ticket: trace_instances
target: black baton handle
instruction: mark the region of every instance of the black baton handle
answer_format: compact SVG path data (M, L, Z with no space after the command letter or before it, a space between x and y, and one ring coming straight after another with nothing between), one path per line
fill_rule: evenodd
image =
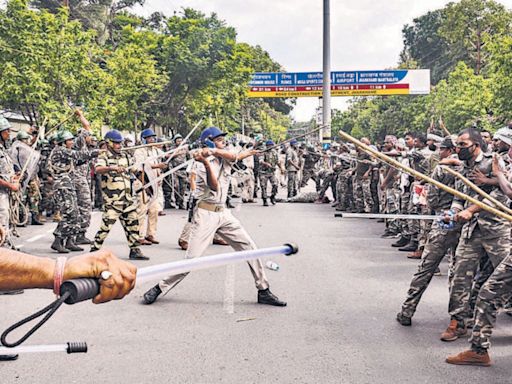
M79 278L65 281L60 288L60 294L62 297L65 293L69 294L68 298L64 301L67 304L73 304L87 300L91 299L98 295L100 291L100 287L98 279L86 278Z

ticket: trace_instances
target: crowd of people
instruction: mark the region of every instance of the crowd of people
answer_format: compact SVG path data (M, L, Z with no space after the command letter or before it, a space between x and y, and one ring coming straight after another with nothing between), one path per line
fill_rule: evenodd
M91 252L100 250L113 225L119 220L125 232L132 260L148 260L141 247L159 244L157 233L158 219L168 208L189 210L189 219L177 241L188 257L200 257L211 243L230 245L236 250L256 249L255 244L231 211L233 198L240 198L243 204L259 202L266 208L280 202L308 202L331 205L338 211L370 214L385 213L383 238L395 239L391 246L408 253L407 258L419 260L419 265L396 320L403 326L409 326L422 296L445 256L449 261L449 324L440 339L447 342L463 337L471 329L471 349L446 359L451 364L490 365L489 353L490 339L498 310L509 308L512 289L512 260L510 254L511 222L405 171L409 168L496 208L496 201L508 208L512 197L509 175L512 165L512 127L504 127L492 135L472 127L452 136L407 132L402 139L388 134L381 143L372 143L366 137L359 140L363 145L333 143L328 149L308 141L288 140L283 144L265 140L227 138L225 133L213 126L203 130L196 145L191 145L179 134L169 140L158 137L152 129L142 130L139 141L112 129L98 142L81 110L75 110L82 127L75 135L63 129L46 141L41 138L37 129L17 133L15 142L11 141L11 125L0 116L0 219L6 247L15 248L16 227L22 225L42 225L50 219L58 222L51 248L59 254L83 251L83 245L90 246ZM280 306L287 305L271 292L261 261L248 262L258 292L258 303ZM165 278L144 294L144 303L151 304L183 280L186 273ZM102 209L102 222L93 240L86 237L94 206ZM403 168L375 159L365 146L399 162ZM464 182L465 176L491 197L492 201ZM440 220L415 219L416 215L434 215ZM286 191L286 197L277 195L280 188ZM132 287L122 290L121 297Z

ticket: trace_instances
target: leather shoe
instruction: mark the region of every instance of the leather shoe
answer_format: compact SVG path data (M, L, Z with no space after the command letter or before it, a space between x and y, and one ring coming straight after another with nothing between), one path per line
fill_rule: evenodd
M410 259L421 259L423 251L418 249L418 250L415 251L407 255L407 258Z
M185 241L180 239L178 242L179 245L182 250L187 250L188 248L188 242Z
M399 248L399 251L409 252L413 252L417 250L418 246L418 242L414 240L411 240L406 246Z
M162 293L161 288L160 290L159 285L155 285L143 295L145 305L149 305L155 302L160 294Z
M460 365L464 365L483 366L487 367L491 365L491 361L487 351L484 351L480 353L476 351L471 350L467 350L456 355L447 357L446 362L450 364Z
M259 304L263 304L283 307L287 305L287 303L278 299L277 295L276 297L268 288L264 290L258 290L258 302Z
M220 238L214 238L213 240L213 244L225 246L228 246L229 245L224 239Z
M130 248L129 259L134 260L149 260L149 257L144 256L139 248L132 248L131 250Z
M152 236L146 236L146 238L145 239L153 244L158 244L161 243Z
M140 238L142 239L138 239L140 240L138 241L140 245L150 245L154 244L152 242L145 239L146 238Z
M166 216L166 213L162 211L160 211L159 213L158 211L158 216Z
M456 319L452 319L449 326L442 334L440 339L443 341L452 341L456 340L460 337L466 335L467 331L467 329L465 325L460 325Z

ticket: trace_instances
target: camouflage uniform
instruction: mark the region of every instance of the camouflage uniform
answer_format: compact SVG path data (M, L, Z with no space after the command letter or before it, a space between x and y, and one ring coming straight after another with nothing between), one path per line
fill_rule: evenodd
M305 187L311 178L315 183L316 189L318 192L320 189L320 179L316 176L315 167L319 160L320 155L313 151L309 150L304 154L304 163L303 174L301 183L300 188Z
M511 224L507 220L484 211L475 214L469 222L464 224L456 253L454 272L450 294L449 311L452 320L456 320L460 323L473 316L469 306L473 281L482 255L486 253L495 269L510 253L510 238ZM465 177L474 169L478 169L486 176L492 176L492 154L481 153L471 166L466 164L462 172ZM498 200L505 204L508 200L498 186L485 185L481 188ZM479 198L478 194L458 180L456 184L457 189L475 198ZM464 201L456 197L453 202L452 207L460 210L464 209ZM498 305L497 303L487 305Z
M82 128L75 139L75 148L84 154L81 162L73 169L72 174L73 182L77 198L79 215L78 219L79 229L79 234L84 237L90 225L92 205L91 194L91 188L90 184L91 180L90 176L91 172L91 160L98 156L99 150L89 150L85 138L88 132Z
M452 230L442 229L437 221L434 221L426 243L418 269L414 275L407 293L407 297L402 306L402 314L407 317L412 317L414 314L423 294L427 288L435 272L449 248L456 248L460 236L461 226L456 224ZM429 207L439 215L450 209L453 199L452 195L432 185L428 193L428 199ZM436 167L431 177L436 180L449 187L453 187L455 183L455 177L440 167Z
M123 173L119 173L111 171L100 175L103 203L102 223L95 237L92 250L100 249L115 222L119 219L126 235L130 249L134 249L138 247L139 233L139 223L137 211L137 199L133 196L132 187L132 181L130 175L127 171ZM125 152L118 154L109 150L100 155L97 160L96 167L119 166L123 167L127 169L133 166L134 162L132 158Z
M358 152L357 159L357 163L353 180L353 193L356 212L364 212L368 213L372 212L373 204L372 194L370 189L372 178L371 179L372 164L370 155L363 152Z
M47 215L48 216L56 211L55 206L54 197L54 193L55 193L53 180L49 171L48 167L48 163L50 152L51 152L49 147L41 151L41 156L38 175L41 181L41 185L40 189L41 193L41 197L40 212L46 211Z
M262 194L262 199L267 199L267 185L270 181L271 187L271 195L273 198L277 194L278 188L278 184L275 175L276 168L278 163L278 156L275 150L271 149L263 153L263 162L270 164L270 167L267 166L260 163L259 175Z
M58 145L52 151L49 157L48 166L54 182L55 194L55 202L59 209L62 215L62 219L53 233L56 238L61 238L65 239L78 235L80 231L79 215L77 197L71 175L76 165L88 160L88 152L84 151L77 151Z
M395 169L388 165L384 165L384 177L389 179L389 181L385 187L384 197L385 199L385 206L384 211L388 214L395 214L399 213L400 209L400 191L398 183L399 172ZM387 219L387 230L393 233L398 234L400 230L400 225L398 220L394 219Z
M352 206L352 194L353 190L351 187L351 181L353 170L350 159L340 156L341 163L341 167L337 177L336 184L337 206L335 207L339 210L344 211L350 210Z
M285 165L287 173L288 180L287 181L287 197L290 198L294 197L297 193L297 174L298 170L292 163L298 166L299 160L296 150L290 146L286 152Z
M13 162L6 149L0 139L0 177L4 180L10 182L15 174ZM10 203L9 199L10 195L10 190L4 188L0 188L0 224L4 229L8 237L10 217L9 214Z

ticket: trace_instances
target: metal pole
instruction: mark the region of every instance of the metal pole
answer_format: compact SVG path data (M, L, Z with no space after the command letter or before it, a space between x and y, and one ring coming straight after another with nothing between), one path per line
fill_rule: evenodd
M322 118L322 124L326 127L322 132L322 144L325 146L330 144L331 140L331 84L330 53L330 0L324 0L323 5L323 77Z

